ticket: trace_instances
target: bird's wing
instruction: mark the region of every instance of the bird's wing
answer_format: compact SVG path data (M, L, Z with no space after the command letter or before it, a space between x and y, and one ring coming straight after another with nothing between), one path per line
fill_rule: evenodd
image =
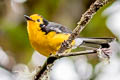
M47 26L45 28L47 32L48 33L52 31L55 31L57 33L71 33L73 32L66 27L60 24L52 22L49 22Z

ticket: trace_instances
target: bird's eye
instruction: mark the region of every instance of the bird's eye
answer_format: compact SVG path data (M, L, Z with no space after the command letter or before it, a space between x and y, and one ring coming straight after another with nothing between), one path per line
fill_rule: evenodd
M40 22L40 19L37 19L37 22Z

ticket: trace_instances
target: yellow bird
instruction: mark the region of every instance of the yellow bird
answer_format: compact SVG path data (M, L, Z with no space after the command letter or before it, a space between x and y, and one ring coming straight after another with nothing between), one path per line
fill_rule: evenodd
M68 38L70 35L72 31L68 29L69 28L63 26L63 25L52 22L50 22L43 18L41 15L37 14L34 14L30 16L30 17L26 15L23 16L27 19L27 29L30 42L33 48L39 52L41 54L48 57L51 54L56 54L56 53L60 47L62 42L63 42L68 39ZM103 48L109 48L109 44L112 40L113 41L114 38L78 38L74 40L72 44L73 45L78 45L79 43L79 46L87 43L98 45L100 45L102 49Z

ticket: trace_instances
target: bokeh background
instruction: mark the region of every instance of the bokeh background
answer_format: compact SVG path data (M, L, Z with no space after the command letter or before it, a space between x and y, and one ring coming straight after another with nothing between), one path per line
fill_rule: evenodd
M26 20L24 19L24 15L30 15L36 13L41 15L48 20L51 21L59 23L69 27L72 31L75 28L81 16L89 7L95 0L0 0L0 80L32 80L31 76L30 75L34 74L34 69L38 66L42 66L46 58L35 51L34 50L31 46L28 39ZM120 50L120 42L119 44L120 36L120 0L111 0L111 2L99 10L84 30L80 33L80 37L115 37L118 41L114 41L111 45L112 52L109 64L105 64L103 60L102 63L96 54L66 58L62 58L62 59L56 61L54 67L53 65L52 70L50 74L50 80L120 80ZM14 72L15 72L21 73L16 75ZM29 76L28 76L23 73L28 73Z

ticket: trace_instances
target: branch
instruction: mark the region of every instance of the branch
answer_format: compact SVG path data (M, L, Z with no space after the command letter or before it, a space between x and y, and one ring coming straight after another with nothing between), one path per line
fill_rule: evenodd
M48 80L47 77L48 79L48 75L53 64L56 59L59 59L63 57L76 56L81 55L92 54L97 52L98 51L94 50L91 52L92 51L88 52L90 51L76 53L64 54L63 54L66 49L68 49L73 40L74 40L85 27L91 19L96 12L109 1L107 0L96 0L90 7L82 16L79 22L78 23L77 27L74 29L72 33L68 39L69 40L64 41L61 45L60 49L59 49L57 54L53 56L48 57L48 58L45 63L41 69L42 70L39 70L35 76L35 79L33 80L40 80L38 79L42 80L41 79L43 80L43 78L47 78L44 80Z
M60 58L73 56L84 55L97 53L97 50L85 50L87 51L74 52L63 54L58 54L54 56L51 57L56 57L58 60Z
M77 27L74 29L71 35L68 39L69 40L67 40L63 42L60 49L59 49L58 53L62 53L67 49L68 49L73 40L74 40L85 27L92 18L95 13L103 6L109 1L107 0L96 0L90 7L82 16L79 22L78 23Z
M45 80L47 80L49 72L50 72L51 68L52 67L55 60L65 57L76 56L80 55L93 54L97 53L97 50L87 50L85 51L75 52L67 54L68 53L64 54L59 54L51 56L47 59L45 63L41 69L42 70L38 70L40 71L36 73L38 74L35 75L35 80L40 80L38 79L43 80L44 77ZM45 79L45 78L46 78L47 79Z

